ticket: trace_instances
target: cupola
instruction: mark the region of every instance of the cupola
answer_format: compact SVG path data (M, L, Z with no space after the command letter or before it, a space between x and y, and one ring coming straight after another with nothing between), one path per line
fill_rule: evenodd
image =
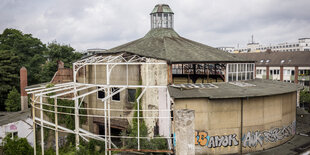
M174 24L173 20L173 16L174 14L170 8L169 5L165 4L157 4L153 10L150 14L151 22L151 29L158 28L173 28L173 24Z

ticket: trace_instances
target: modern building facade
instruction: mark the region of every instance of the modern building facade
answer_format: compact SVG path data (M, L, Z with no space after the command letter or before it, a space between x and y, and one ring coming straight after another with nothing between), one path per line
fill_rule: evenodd
M273 44L267 45L262 45L253 41L247 44L246 47L219 47L217 48L230 53L240 53L259 52L265 52L268 50L270 50L274 52L286 52L305 51L310 51L310 38L299 38L297 42L293 42L289 43L288 42L276 44L272 45Z

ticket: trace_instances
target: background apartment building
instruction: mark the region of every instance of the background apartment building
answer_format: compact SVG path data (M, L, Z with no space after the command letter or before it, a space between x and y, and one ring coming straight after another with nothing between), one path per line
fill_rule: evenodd
M310 38L299 38L297 42L288 43L288 42L276 44L272 45L273 44L267 45L262 45L253 41L249 43L248 43L246 47L239 48L238 46L237 48L231 47L218 47L218 49L231 53L239 53L258 52L265 52L268 50L270 50L276 52L286 52L305 51L310 51Z
M301 51L297 52L271 52L249 53L239 53L235 55L237 55L251 60L256 61L256 78L265 79L270 79L274 80L294 83L298 83L306 87L305 89L309 90L310 67L310 62L309 60L310 56L310 52Z

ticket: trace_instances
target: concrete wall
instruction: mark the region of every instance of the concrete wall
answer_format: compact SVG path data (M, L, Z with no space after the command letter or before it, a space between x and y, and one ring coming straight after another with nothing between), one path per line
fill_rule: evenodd
M144 85L163 86L167 86L168 82L168 80L167 65L163 64L164 65L141 65L141 72L142 84ZM167 101L167 89L165 88L147 88L146 92L145 93L142 98L141 102L143 110L152 110L165 109L170 109L170 102ZM148 128L148 133L150 137L154 136L154 127L157 125L161 124L161 128L160 126L159 129L163 136L169 136L170 134L168 126L170 126L170 120L166 118L166 119L159 122L158 118L146 118L148 119L144 119L146 124ZM149 117L165 117L170 116L169 112L148 112L144 111L142 116ZM152 59L152 62L157 62L161 63L166 61L160 60ZM162 129L165 128L167 129Z
M195 110L195 123L196 139L195 144L196 154L219 154L238 153L242 152L243 153L256 151L270 148L281 144L292 138L295 133L296 117L296 92L292 93L270 96L249 98L247 99L224 99L210 100L206 98L194 99L175 99L174 109L190 109ZM241 106L241 102L243 102L243 107Z
M151 64L147 65L128 65L128 85L141 85L141 83L146 86L147 84L151 86L167 86L168 81L167 70L167 65L165 64L157 65L159 64ZM156 110L166 108L170 109L170 105L167 100L167 88L148 88L142 98L140 103L142 106L143 110ZM78 75L77 80L82 83L101 84L107 84L106 69L106 65L98 65L96 66L87 66L79 71ZM110 80L110 85L127 85L127 80L126 76L127 74L127 69L126 65L118 65L113 68L111 73ZM128 102L128 90L123 90L125 91L120 92L120 101L110 101L110 109L132 110L135 102ZM159 125L167 127L171 126L169 125L170 120L164 121L160 121L154 118L146 118L145 121L148 128L148 132L150 136L154 136L154 126ZM97 93L95 93L86 97L85 97L84 101L87 105L88 108L98 108L104 109L104 102L97 98ZM99 133L94 124L94 120L97 123L104 123L104 118L95 118L89 117L87 123L89 128L86 129L92 132ZM133 116L133 112L119 111L111 111L111 117L129 117ZM147 117L162 116L166 117L170 116L170 112L162 113L156 112L144 112L143 116ZM104 116L104 110L88 110L88 114L99 115ZM170 136L170 132L161 128L159 128L160 132L166 136ZM151 59L151 62L166 62L161 60ZM93 88L80 93L82 94L96 89L97 88ZM127 122L131 123L131 118L126 118ZM122 124L113 124L116 125L121 125L125 127L126 123ZM123 121L113 121L116 122L125 122ZM148 67L148 74L146 71Z
M103 84L103 85L107 84L106 69L106 65L96 65L96 68L94 65L86 66L85 74L83 69L81 70L77 80L82 83L99 84ZM117 65L112 69L110 77L110 85L126 85L127 83L126 71L127 69L126 65ZM111 99L110 102L110 109L124 109L124 110L133 108L134 102L128 102L128 90L126 89L120 92L120 101L115 101ZM139 85L140 79L140 65L128 65L128 85ZM88 108L97 108L104 109L104 103L100 98L99 100L96 92L92 94L85 97L84 101L87 105ZM87 130L93 132L95 131L93 122L95 118L95 120L100 123L104 123L104 118L99 118L89 117L87 122L89 127ZM111 111L111 117L122 117L129 116L129 112L119 111ZM88 114L104 116L104 110L88 110ZM94 86L93 88L86 90L80 93L85 93L96 89ZM117 124L121 126L125 126L128 124L123 124ZM107 97L107 92L105 94ZM111 94L111 89L110 92Z

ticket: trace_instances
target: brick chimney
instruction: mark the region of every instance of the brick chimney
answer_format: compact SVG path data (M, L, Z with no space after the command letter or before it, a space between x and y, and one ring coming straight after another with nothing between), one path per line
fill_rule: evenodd
M24 67L23 66L20 70L20 84L21 100L21 111L27 110L28 108L28 97L26 92L25 89L27 85L27 69Z
M60 60L57 61L58 67L58 69L63 69L64 67L64 62L63 62Z

